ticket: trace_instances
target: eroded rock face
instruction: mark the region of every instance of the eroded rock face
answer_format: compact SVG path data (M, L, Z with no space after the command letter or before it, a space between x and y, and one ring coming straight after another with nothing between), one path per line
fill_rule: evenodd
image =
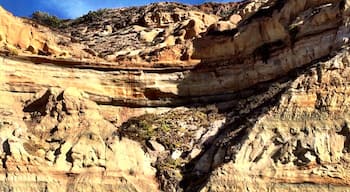
M13 113L2 108L1 132L2 158L3 186L15 191L23 191L29 188L34 191L38 190L59 191L118 191L122 190L133 191L155 191L158 185L154 179L155 171L150 165L150 160L145 154L139 144L133 141L126 139L121 140L112 134L117 129L114 125L107 121L100 115L98 107L95 103L88 100L86 94L75 88L68 88L64 90L50 89L39 93L31 99L27 101L22 113ZM25 124L18 124L21 120Z
M203 191L257 190L292 191L300 190L305 191L327 191L331 189L338 191L348 190L348 176L349 172L348 161L348 119L349 111L348 90L349 52L347 50L328 61L315 64L303 74L294 79L280 97L275 105L266 107L266 112L248 118L246 123L254 121L247 128L243 137L236 137L236 142L225 142L225 139L234 139L223 136L221 146L225 146L225 156L231 160L221 166L212 173L208 182L203 189ZM240 127L231 126L227 129L240 129Z
M17 18L0 9L0 50L0 147L1 171L0 186L6 191L267 191L325 191L329 190L342 191L349 190L349 125L348 95L349 73L349 1L326 0L322 1L268 0L264 1L248 1L237 4L207 4L195 7L173 3L162 3L139 7L92 12L78 19L67 21L65 28L59 29L61 34L27 20ZM20 29L13 33L13 27Z
M62 45L70 39L58 34L45 27L39 25L29 20L15 17L10 13L0 7L0 13L1 17L0 22L0 51L8 55L21 55L30 54L63 58L71 58L88 57L89 55L82 50L82 46L77 44L71 44L68 46Z
M293 50L303 49L299 46L304 46L305 37L311 35L315 40L311 42L315 42L318 35L325 40L326 36L324 33L319 34L320 31L329 32L336 28L338 30L339 23L343 21L347 18L347 9L341 6L342 2L336 1L329 1L325 2L319 1L313 3L301 1L287 1L283 4L272 1L270 6L264 8L258 11L250 17L245 17L238 28L232 32L230 39L225 35L218 35L205 37L194 42L194 49L193 58L197 58L211 60L228 59L246 59L247 56L257 55L261 54L267 56L260 51L266 51L278 47L292 46ZM345 32L334 32L334 40L329 44L325 44L325 48L320 47L319 50L328 49L332 44L332 49L338 44L337 41L342 41L344 37L337 36ZM270 56L266 58L260 58L267 64ZM238 60L235 64L240 64ZM208 44L205 42L212 42Z

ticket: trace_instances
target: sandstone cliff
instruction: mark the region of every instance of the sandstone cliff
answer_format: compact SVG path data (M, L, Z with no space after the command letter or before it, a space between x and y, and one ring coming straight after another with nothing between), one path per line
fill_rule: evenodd
M331 191L350 191L349 144L350 130L349 101L350 63L349 43L350 33L350 1L346 0L263 0L255 0L238 3L218 4L210 3L198 6L192 6L175 3L161 3L138 7L100 10L76 19L67 21L59 28L44 27L29 19L17 18L0 8L0 125L1 191L8 191Z

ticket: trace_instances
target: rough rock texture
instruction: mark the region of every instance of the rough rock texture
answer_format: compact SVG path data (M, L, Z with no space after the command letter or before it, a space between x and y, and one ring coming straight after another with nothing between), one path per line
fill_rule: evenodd
M219 4L210 3L197 6L182 5L175 3L160 3L139 7L99 10L66 22L63 28L50 29L27 19L16 18L0 8L0 150L1 167L0 188L4 191L331 191L348 191L350 170L349 141L350 134L349 99L350 55L348 42L350 37L350 2L346 0L282 0L256 0L239 3Z
M66 42L70 41L68 37L59 34L53 31L46 27L41 26L29 20L15 17L0 6L0 16L1 14L0 23L0 51L8 55L26 55L31 54L45 56L50 56L56 58L93 58L90 54L85 52L82 45L74 43L67 45Z
M6 105L15 105L26 96L13 94L8 96L2 92L1 111L2 117L1 121L2 163L3 183L1 187L6 188L11 191L28 191L28 186L33 191L113 191L152 191L156 190L158 185L154 179L155 171L150 165L150 159L146 156L138 143L125 139L121 140L112 134L116 127L103 118L96 103L90 101L84 93L75 88L68 88L64 90L52 88L38 93L26 102L22 109ZM12 97L12 101L5 98Z
M185 47L181 46L187 40L198 36L205 31L208 26L216 22L219 18L217 15L201 12L198 8L182 4L165 2L145 6L128 8L100 10L89 14L68 23L68 27L62 31L72 36L75 40L87 45L89 50L93 51L97 55L109 61L119 61L123 60L128 61L139 62L143 60L150 61L157 60L168 61L181 60ZM159 52L167 51L166 47L175 47L179 52L174 51L173 56L162 57Z
M274 102L260 105L255 98L250 104L254 107L246 109L248 114L237 117L240 122L235 121L225 126L226 131L217 137L215 144L199 159L192 171L196 170L201 173L214 169L202 191L242 191L246 190L259 191L265 191L269 190L276 191L327 191L331 190L340 191L347 190L349 169L348 164L348 108L349 104L348 97L349 92L347 86L349 82L348 74L349 68L349 52L346 50L325 62L318 62L305 69L294 72L298 75L292 75L292 80L274 83L273 94L267 94L265 98ZM188 188L195 188L198 184L189 183ZM221 155L221 160L214 159ZM190 176L198 177L202 174Z

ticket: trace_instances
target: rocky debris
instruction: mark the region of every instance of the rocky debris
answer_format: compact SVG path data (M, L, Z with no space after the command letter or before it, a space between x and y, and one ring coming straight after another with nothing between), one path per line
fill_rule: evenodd
M205 32L207 27L217 21L219 17L209 13L203 13L196 7L175 3L166 2L162 3L157 3L146 6L128 8L99 10L88 14L82 17L69 22L68 27L61 30L96 52L98 56L109 61L150 61L141 55L150 55L154 50L161 49L165 47L170 48L176 44L182 44L186 41L200 36L201 33ZM152 60L156 60L167 61L172 59L166 59L155 56ZM180 52L176 60L181 60L182 53ZM185 49L184 45L181 49Z
M231 2L223 3L209 2L201 4L197 6L200 10L208 14L214 14L222 18L220 19L222 20L228 20L229 17L234 14L237 14L242 8L246 2L244 1L240 2Z
M195 158L205 149L209 146L213 140L212 137L217 134L225 122L225 117L221 114L219 114L215 106L211 106L207 108L189 109L177 109L158 115L146 115L131 119L122 125L118 131L121 136L129 138L138 141L143 144L144 150L148 152L153 160L153 165L157 170L157 177L161 184L161 189L164 191L180 191L182 190L179 184L182 178L181 168Z
M2 36L6 36L8 40L1 38L0 39L5 42L3 49L13 55L24 54L28 53L36 55L48 56L64 58L71 60L103 61L124 63L137 62L165 62L170 60L185 61L190 60L192 52L191 43L194 38L201 37L207 30L211 26L219 26L219 31L235 28L239 20L233 17L230 21L232 14L222 12L228 12L237 13L238 3L226 4L208 4L201 6L192 6L166 2L164 3L157 3L146 6L128 8L112 9L103 9L91 12L79 18L71 20L56 20L60 23L59 27L55 26L49 26L55 30L54 35L48 37L43 34L49 33L49 29L38 24L33 21L22 19L11 20L11 23L17 23L19 27L26 30L20 34L27 35L20 38L29 42L18 42L10 37L16 38L20 35L15 34L7 35L8 31L4 30ZM176 52L170 52L163 50L180 49ZM216 25L214 24L220 20L224 20L229 22L223 22ZM3 11L8 18L13 16Z

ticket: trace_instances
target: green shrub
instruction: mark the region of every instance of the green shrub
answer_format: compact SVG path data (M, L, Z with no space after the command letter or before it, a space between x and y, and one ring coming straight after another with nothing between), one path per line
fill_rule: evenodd
M81 17L74 20L74 23L79 23L77 24L84 22L90 22L99 21L97 20L102 19L103 15L107 10L108 9L98 9L100 10L93 11L89 11L88 14L84 15Z
M50 27L57 28L62 26L64 21L55 16L49 14L45 12L37 11L32 14L31 18L36 21L40 24Z

